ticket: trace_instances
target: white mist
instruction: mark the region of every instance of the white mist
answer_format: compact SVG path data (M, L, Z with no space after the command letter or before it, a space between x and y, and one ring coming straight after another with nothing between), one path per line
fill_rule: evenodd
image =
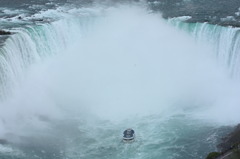
M229 78L228 80L227 74L224 69L218 66L214 58L208 54L208 48L204 48L185 33L181 32L168 24L157 14L152 14L144 9L137 7L128 7L122 6L117 9L115 8L104 10L99 18L95 22L89 31L83 38L79 32L79 37L74 43L66 42L70 49L64 51L53 59L49 59L40 65L33 66L28 72L25 80L15 92L12 98L2 104L3 110L0 114L2 119L0 123L4 126L1 133L12 132L20 134L25 134L48 126L48 122L41 119L44 117L50 121L53 120L78 117L84 120L89 120L95 117L112 121L118 120L119 121L137 116L141 117L154 114L159 114L162 116L169 116L176 113L190 114L194 117L221 123L238 122L240 118L235 110L238 109L239 101L235 95L239 91ZM230 114L231 118L222 118L226 111ZM74 38L78 33L74 32ZM226 95L234 94L230 97Z

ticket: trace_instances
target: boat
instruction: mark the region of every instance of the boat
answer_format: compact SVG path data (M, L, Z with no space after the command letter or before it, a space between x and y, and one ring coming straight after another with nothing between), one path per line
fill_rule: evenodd
M133 129L129 128L127 129L123 132L123 142L133 142L135 139L135 133Z

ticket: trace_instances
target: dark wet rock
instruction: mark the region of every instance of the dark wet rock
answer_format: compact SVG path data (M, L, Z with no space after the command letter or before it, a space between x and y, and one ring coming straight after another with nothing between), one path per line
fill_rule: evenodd
M234 148L236 149L233 149L223 153L224 152L219 153L221 152L213 152L209 153L207 157L205 158L208 159L239 159L240 157L240 150L238 148Z
M0 30L0 35L11 35L12 33L8 31Z
M231 133L229 133L226 137L222 138L222 142L218 145L217 146L219 150L219 152L213 152L209 153L206 159L239 159L240 157L240 124L238 125L237 125Z
M215 159L221 155L221 153L219 152L212 152L210 153L209 153L206 159Z
M222 143L220 143L217 147L223 152L233 148L238 145L240 144L240 124L236 126L233 132L232 132L222 139Z

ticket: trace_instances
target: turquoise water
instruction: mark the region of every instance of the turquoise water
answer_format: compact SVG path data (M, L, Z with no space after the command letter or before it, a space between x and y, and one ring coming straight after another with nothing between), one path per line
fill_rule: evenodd
M214 151L222 136L232 130L231 126L239 122L238 107L239 103L238 96L239 92L238 73L238 29L229 27L221 27L203 23L189 24L182 22L178 19L164 20L159 13L153 13L142 4L110 7L102 6L83 7L78 9L67 6L57 9L50 9L34 16L45 17L55 20L41 23L28 24L12 29L14 34L7 39L1 49L0 67L1 71L1 88L0 137L7 140L8 144L0 145L0 157L5 158L53 159L80 158L86 159L103 158L139 158L144 159L148 158L181 159L204 158L210 151ZM121 142L123 130L130 127L136 131L136 143L126 144Z
M20 143L8 149L5 146L5 151L2 147L2 157L9 158L74 158L81 158L85 159L92 158L119 158L123 159L134 158L165 158L169 159L182 158L205 158L208 152L216 150L215 145L219 142L216 140L229 131L229 128L225 127L220 128L215 126L200 122L196 120L191 120L184 115L172 116L168 118L155 115L156 116L147 116L143 118L137 118L127 119L119 123L113 123L109 121L100 121L89 124L78 121L70 121L59 124L60 127L54 125L54 129L39 133L39 136L35 137L31 136L22 138ZM132 143L125 143L121 142L121 137L122 131L126 127L126 123L131 123L136 132L136 141Z

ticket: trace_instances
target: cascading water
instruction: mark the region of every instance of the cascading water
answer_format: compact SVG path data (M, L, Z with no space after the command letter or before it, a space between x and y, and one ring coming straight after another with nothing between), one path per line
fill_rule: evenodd
M152 158L177 159L204 158L210 150L214 150L219 136L227 132L222 126L236 123L240 120L236 110L239 103L236 95L239 91L238 85L231 80L224 68L218 65L216 57L227 60L222 57L230 58L226 54L229 49L222 53L213 54L212 51L222 50L221 43L212 38L213 46L205 48L204 38L206 33L204 24L187 24L181 23L179 27L195 34L197 38L201 38L197 44L192 37L170 25L157 14L151 13L143 7L137 6L121 6L116 8L85 8L63 11L59 20L49 23L31 26L15 30L16 34L12 35L6 42L1 51L2 56L1 65L3 72L1 78L4 96L8 90L13 89L1 103L0 122L1 127L0 131L1 137L6 138L10 144L1 150L0 157L10 158L9 157L29 159L42 158L46 159L61 158L81 158L85 159L104 158ZM128 127L136 129L137 141L132 144L121 144L121 132ZM214 37L222 37L222 33L217 36L217 31L224 32L226 29L207 25L214 30ZM231 117L225 118L221 117L227 112L231 113ZM236 57L237 53L233 51L230 59L233 60L232 56ZM233 45L237 47L237 43L233 42ZM2 151L10 147L8 151ZM228 108L224 107L227 102Z
M31 64L38 63L50 56L58 54L61 50L66 49L69 44L74 43L75 36L80 37L86 32L86 29L91 29L87 26L89 22L84 22L88 18L84 18L74 19L76 20L73 24L73 20L68 20L66 19L54 22L50 24L40 24L32 26L27 26L23 28L19 28L12 31L15 33L5 41L4 45L1 49L1 74L1 97L5 98L10 94L11 90L19 84L18 81L21 81L26 71L26 70Z
M239 49L240 47L239 42L240 38L239 33L239 28L228 27L224 27L216 25L214 25L206 23L186 23L175 19L180 19L178 18L174 18L170 20L169 21L169 22L174 24L175 25L179 28L191 33L197 41L208 44L212 49L212 52L217 59L220 65L221 65L229 69L229 74L234 78L238 78L238 80L240 75L239 68Z

